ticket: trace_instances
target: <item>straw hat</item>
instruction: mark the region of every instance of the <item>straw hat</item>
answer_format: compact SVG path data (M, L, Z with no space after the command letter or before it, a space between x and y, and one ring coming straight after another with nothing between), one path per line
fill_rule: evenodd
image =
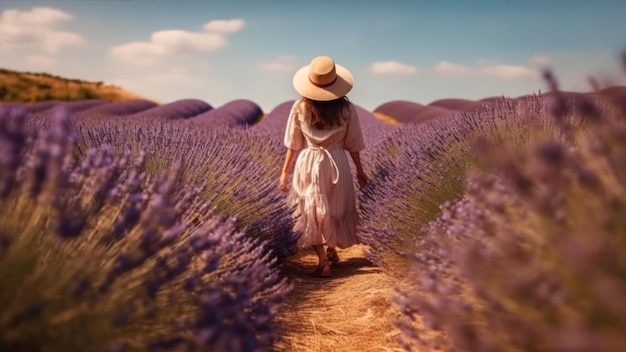
M320 101L327 101L337 99L346 95L353 88L353 76L345 67L335 64L334 60L327 56L318 56L312 60L310 64L299 69L295 74L293 78L293 85L296 91L301 95L310 99Z

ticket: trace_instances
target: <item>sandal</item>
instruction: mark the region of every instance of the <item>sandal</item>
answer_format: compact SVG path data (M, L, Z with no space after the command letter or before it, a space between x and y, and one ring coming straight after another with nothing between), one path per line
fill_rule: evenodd
M330 266L331 265L337 264L340 260L337 252L335 248L333 248L329 247L328 249L327 247L327 256L330 262Z
M317 266L316 268L310 275L314 277L322 278L326 278L331 277L330 270L330 265L329 261L326 261ZM325 273L324 270L327 266L329 271Z

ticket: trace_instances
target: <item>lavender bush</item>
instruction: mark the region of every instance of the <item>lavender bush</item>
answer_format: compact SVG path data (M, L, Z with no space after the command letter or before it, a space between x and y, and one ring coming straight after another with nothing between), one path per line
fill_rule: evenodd
M283 152L281 142L269 138L259 130L236 128L215 129L211 126L196 125L192 130L187 121L152 121L149 125L140 119L129 118L121 120L109 120L98 123L91 121L77 121L77 127L80 137L79 146L82 151L102 145L111 145L116 152L130 151L135 156L142 150L146 152L146 169L149 174L157 174L168 170L178 162L183 166L183 181L202 189L201 198L210 200L217 214L236 215L238 219L237 225L251 238L260 238L269 243L272 251L281 258L294 254L296 236L291 232L292 220L284 201L284 194L275 186L280 170L275 166L280 164Z
M407 319L401 322L405 348L411 350L426 347L442 350L484 351L623 351L626 347L626 311L621 303L626 291L626 240L626 117L609 107L600 110L583 99L571 106L559 92L554 78L548 73L547 78L553 92L548 115L560 133L542 139L521 150L505 143L477 141L477 149L482 162L493 170L490 174L470 172L466 179L463 198L443 204L441 215L423 228L424 236L418 240L409 285L396 300ZM430 329L440 330L442 334L434 335ZM424 321L427 328L419 326Z
M216 109L208 111L195 117L189 121L191 125L195 125L198 123L206 125L216 129L220 128L238 126L249 126L254 124L263 116L263 112L259 105L249 100L239 99L228 102Z
M448 117L454 115L455 111L442 107L434 105L432 106L425 106L416 102L399 100L384 103L374 109L374 112L389 116L400 123L404 124L419 123L433 119Z
M61 113L65 112L65 113L70 115L81 111L99 106L110 103L106 101L98 99L87 99L85 100L74 101L68 102L59 102L55 104L49 108L51 110L45 110L45 112L50 114Z
M463 192L463 179L467 170L472 169L488 171L488 167L479 160L473 141L478 138L493 141L500 141L522 151L537 141L560 134L555 124L545 117L551 107L545 105L541 97L532 96L523 105L507 98L470 113L462 112L451 118L428 121L421 124L405 125L380 142L373 158L373 170L372 181L360 198L364 216L361 231L365 242L372 247L367 256L376 263L389 269L389 273L401 273L408 265L407 256L417 251L416 240L424 235L421 228L440 214L440 205L461 197ZM578 102L566 100L566 106L575 106ZM600 103L589 101L590 106L595 107Z
M626 116L626 99L622 98L626 95L626 87L622 86L616 86L599 89L596 93L596 95L610 103L617 112L625 116Z
M35 113L47 110L61 102L59 101L52 100L50 101L41 101L33 103L27 104L26 105L29 113Z
M148 100L140 99L133 99L135 100L130 100L118 102L99 105L81 111L76 114L77 117L102 118L113 116L121 116L134 114L149 109L156 107L156 103Z
M370 175L375 172L373 168L374 163L379 157L380 144L385 142L389 136L401 127L379 119L370 112L358 105L355 106L361 127L366 146L362 154L363 163L364 169L368 175ZM353 174L356 175L355 170L353 170Z
M283 133L286 126L290 111L290 110L295 102L295 100L289 100L279 104L275 107L260 120L254 127L260 127L282 131Z
M32 114L44 111L53 107L59 104L59 101L41 101L34 103L25 103L15 102L7 103L9 102L0 103L0 110L16 110L22 111L26 114Z
M485 104L481 102L471 100L463 99L446 98L444 99L440 99L432 102L427 105L430 106L435 106L443 108L450 110L457 111L461 110L464 111L471 111L479 108Z
M54 128L35 137L24 132L24 116L3 114L0 118L0 144L3 152L0 162L0 281L0 351L22 351L165 350L181 347L191 350L222 350L237 351L266 350L276 336L271 321L289 286L277 275L273 259L264 252L262 240L253 240L236 230L236 219L219 217L210 211L211 204L199 199L200 190L181 181L183 171L179 163L154 176L146 173L146 159L141 155L133 160L130 153L117 156L110 148L90 149L82 159L76 158L76 146L69 119L62 115L54 121Z
M150 120L155 119L164 119L168 120L177 119L186 119L203 114L213 109L212 106L204 101L197 99L182 99L167 104L155 106L151 108L141 111L133 115L133 117L138 118L144 117Z
M568 350L619 351L626 348L626 340L622 332L626 329L626 313L619 302L626 293L623 235L626 231L626 158L626 124L613 121L603 123L580 149L571 149L564 141L550 140L538 145L535 152L519 156L507 154L507 161L500 161L504 173L497 177L472 176L466 183L467 194L462 201L445 206L442 216L427 228L427 235L420 243L416 263L419 274L414 277L415 283L426 294L410 293L400 302L408 315L421 314L426 317L431 326L443 329L449 337L448 346L464 350L499 351L527 351Z

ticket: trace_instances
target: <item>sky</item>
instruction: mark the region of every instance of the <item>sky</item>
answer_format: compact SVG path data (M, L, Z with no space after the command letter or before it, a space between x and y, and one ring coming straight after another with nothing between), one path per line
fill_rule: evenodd
M446 98L479 99L495 96L519 96L547 90L540 73L547 67L555 73L563 90L588 91L590 74L606 84L626 84L626 73L620 65L619 55L626 49L626 0L526 0L522 1L464 0L363 0L359 1L239 0L0 0L0 67L14 70L41 72L117 85L141 96L163 103L184 99L201 99L215 107L236 99L250 99L268 112L281 103L298 97L292 85L292 75L318 55L327 55L352 72L356 84L348 96L354 103L372 111L381 104L395 100L407 100L423 104Z

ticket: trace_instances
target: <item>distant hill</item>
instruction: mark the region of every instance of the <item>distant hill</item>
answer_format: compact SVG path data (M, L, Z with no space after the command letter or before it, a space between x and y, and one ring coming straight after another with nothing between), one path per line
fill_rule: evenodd
M71 79L45 73L22 72L9 70L0 68L0 102L23 102L28 103L52 100L71 101L87 99L99 99L113 102L137 99L143 99L142 97L112 85L107 85L102 82L93 82L76 79Z

